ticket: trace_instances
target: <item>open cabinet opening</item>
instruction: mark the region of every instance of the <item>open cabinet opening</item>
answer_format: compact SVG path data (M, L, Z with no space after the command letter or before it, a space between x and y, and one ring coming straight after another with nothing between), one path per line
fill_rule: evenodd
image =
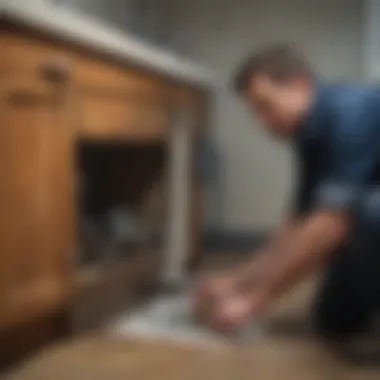
M150 251L156 254L162 254L165 240L167 213L167 199L168 187L167 174L168 170L167 147L164 143L156 142L139 143L126 141L118 142L105 142L82 140L77 144L76 163L78 180L77 199L78 221L78 240L77 261L79 268L85 268L89 266L102 266L135 257L142 251Z

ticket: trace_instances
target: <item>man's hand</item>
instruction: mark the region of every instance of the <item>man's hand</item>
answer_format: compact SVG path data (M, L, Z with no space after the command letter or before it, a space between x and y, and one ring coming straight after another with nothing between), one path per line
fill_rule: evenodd
M194 292L193 303L195 314L208 324L216 328L224 330L246 323L249 319L261 314L269 303L286 292L295 284L305 276L311 273L325 263L329 257L346 238L349 230L349 224L345 212L321 210L302 219L299 223L293 224L291 228L286 228L264 249L258 260L247 264L241 269L222 276L211 277L200 282Z
M236 293L225 299L215 308L214 319L211 321L214 327L223 331L232 331L236 328L243 326L249 323L253 320L261 316L267 305L268 299L265 294L261 290L259 286L255 286L250 292Z
M217 331L224 332L232 331L237 327L243 326L260 314L265 304L265 298L261 295L259 285L250 290L243 291L234 286L237 282L228 277L220 277L218 278L211 278L204 283L208 285L203 289L203 293L198 293L193 305L196 316L204 323Z
M223 274L210 275L205 277L198 280L195 285L191 292L192 302L194 308L196 312L205 307L205 305L210 304L219 303L223 299L227 297L234 292L236 287L237 281L235 277L232 273L221 273Z
M246 324L261 310L262 301L258 294L255 290L239 288L239 278L236 272L229 273L211 276L199 281L194 288L192 296L194 312L196 317L202 322L219 331L226 332L232 330L236 327Z
M193 313L196 319L202 323L217 329L216 322L217 317L216 314L221 304L224 304L225 300L230 298L232 294L234 294L236 286L236 279L230 272L228 273L212 274L199 279L192 290L191 295Z

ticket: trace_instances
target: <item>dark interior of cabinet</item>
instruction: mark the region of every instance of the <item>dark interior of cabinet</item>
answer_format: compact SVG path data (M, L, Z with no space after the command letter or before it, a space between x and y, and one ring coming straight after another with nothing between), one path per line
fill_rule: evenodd
M167 184L166 178L167 172L167 150L166 145L159 143L104 142L83 140L78 143L76 153L77 183L78 239L77 259L79 267L109 263L136 255L141 249L160 250L162 245L165 231L166 206Z

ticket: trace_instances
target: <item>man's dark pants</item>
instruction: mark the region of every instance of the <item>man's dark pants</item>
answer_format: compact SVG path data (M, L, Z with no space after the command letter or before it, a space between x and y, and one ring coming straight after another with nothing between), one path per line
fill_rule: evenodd
M375 317L380 310L380 214L375 214L372 202L357 219L356 225L345 243L332 258L328 266L314 305L314 311L313 315L316 329L325 339L332 341L343 341L368 330ZM380 192L376 201L380 201Z

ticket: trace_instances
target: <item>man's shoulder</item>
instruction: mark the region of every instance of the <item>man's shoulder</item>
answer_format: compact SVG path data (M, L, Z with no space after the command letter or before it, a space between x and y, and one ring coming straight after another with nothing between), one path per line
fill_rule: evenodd
M325 93L328 98L330 106L339 116L348 115L353 113L372 111L380 112L380 85L374 84L338 83L340 84L332 84L324 85Z
M345 142L353 141L357 142L369 140L371 136L378 136L380 121L380 86L367 84L336 84L327 86L327 95L329 99L330 115L333 128L333 136L337 136L334 140L340 145ZM374 143L377 142L377 137Z

